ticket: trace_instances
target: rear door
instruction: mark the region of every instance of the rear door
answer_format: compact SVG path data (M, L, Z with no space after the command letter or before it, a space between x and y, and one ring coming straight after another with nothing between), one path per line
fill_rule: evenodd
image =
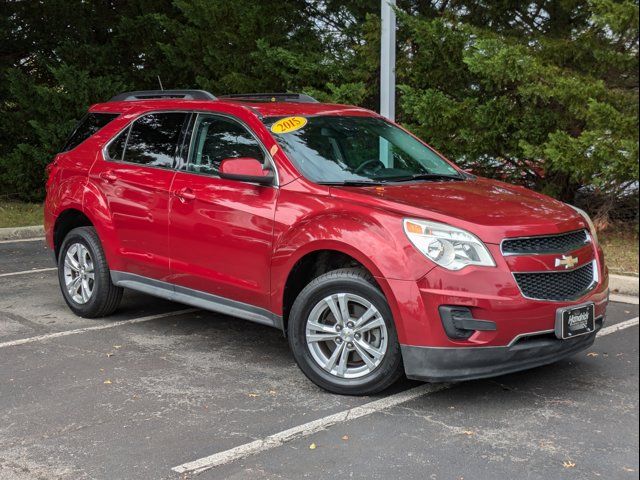
M90 175L95 183L100 185L112 216L115 233L119 240L119 253L127 272L164 281L169 274L168 227L169 193L175 170L177 150L190 116L184 112L157 112L142 115L104 147L102 161L95 162Z
M220 163L225 158L251 157L264 162L272 162L266 150L247 126L232 117L206 113L197 114L190 144L189 160L183 171L177 173L173 183L170 212L170 226L171 282L177 285L265 309L269 308L270 277L269 272L272 248L274 215L278 193L278 186L266 186L220 178L217 174Z

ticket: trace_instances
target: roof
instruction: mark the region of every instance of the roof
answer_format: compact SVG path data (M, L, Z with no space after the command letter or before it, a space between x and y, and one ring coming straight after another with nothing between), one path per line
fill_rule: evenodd
M336 115L365 116L379 116L375 112L359 107L346 105L323 103L275 102L256 102L228 99L203 100L167 99L152 99L154 100L114 101L96 104L91 107L90 111L97 112L132 113L156 110L182 109L197 110L215 110L217 106L223 105L232 106L241 106L261 117L287 116Z
M377 115L376 113L363 108L347 105L323 103L270 102L263 102L227 101L227 103L234 103L244 105L255 111L264 117L299 115L347 115L351 114L368 115Z

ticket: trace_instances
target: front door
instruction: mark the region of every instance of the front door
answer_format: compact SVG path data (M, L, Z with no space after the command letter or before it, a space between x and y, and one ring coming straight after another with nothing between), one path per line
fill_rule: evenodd
M253 157L263 162L270 161L264 148L248 128L234 118L207 113L198 115L194 125L188 162L184 170L177 173L173 183L170 204L170 227L169 244L171 259L171 282L177 285L269 310L270 274L274 216L278 192L278 188L219 178L217 174L220 163L225 158Z

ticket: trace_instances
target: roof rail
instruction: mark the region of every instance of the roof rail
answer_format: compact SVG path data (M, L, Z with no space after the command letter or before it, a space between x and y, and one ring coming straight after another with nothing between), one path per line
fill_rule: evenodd
M319 103L316 99L308 95L300 93L247 93L245 94L231 94L218 96L220 97L217 98L224 99L257 102L288 102L311 103Z
M116 95L109 100L110 102L123 101L149 100L158 99L173 99L196 100L216 100L215 96L208 92L203 90L145 90L143 91L136 91L126 92Z

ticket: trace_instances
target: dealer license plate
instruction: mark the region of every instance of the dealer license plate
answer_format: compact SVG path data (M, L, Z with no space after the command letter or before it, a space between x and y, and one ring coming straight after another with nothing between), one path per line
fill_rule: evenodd
M557 311L555 332L557 337L561 339L567 339L590 333L595 330L595 307L593 303L588 304L562 308Z

